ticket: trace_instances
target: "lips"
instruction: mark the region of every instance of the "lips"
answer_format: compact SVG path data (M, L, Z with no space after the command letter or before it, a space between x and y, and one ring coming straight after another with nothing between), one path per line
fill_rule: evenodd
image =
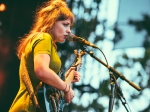
M65 34L64 39L67 39L67 35L66 36Z

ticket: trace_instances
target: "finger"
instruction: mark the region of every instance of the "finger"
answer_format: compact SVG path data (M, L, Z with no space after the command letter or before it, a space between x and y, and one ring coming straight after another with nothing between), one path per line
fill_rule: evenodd
M78 74L74 74L74 78L79 79L77 78L81 78L81 77L79 73Z
M74 75L77 76L81 77L79 72L78 71L74 71Z
M71 82L74 83L75 82L79 82L79 79L75 79Z
M78 80L78 77L76 75L73 80Z
M75 70L77 68L75 67L70 67L70 70Z

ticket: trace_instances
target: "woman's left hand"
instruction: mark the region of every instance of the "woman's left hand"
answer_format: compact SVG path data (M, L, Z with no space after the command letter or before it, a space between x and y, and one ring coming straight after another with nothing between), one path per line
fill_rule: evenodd
M66 79L70 74L73 69L74 72L73 73L74 77L72 81L72 83L77 82L79 82L81 77L80 73L77 71L75 71L75 67L71 67L67 72L65 76Z
M77 82L79 82L81 77L79 72L75 71L74 72L74 80L73 78L72 83Z

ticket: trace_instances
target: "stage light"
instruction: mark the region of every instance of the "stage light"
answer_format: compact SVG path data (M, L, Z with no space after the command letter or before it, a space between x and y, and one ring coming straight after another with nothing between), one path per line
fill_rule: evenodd
M0 12L2 12L6 10L6 5L4 3L0 3Z

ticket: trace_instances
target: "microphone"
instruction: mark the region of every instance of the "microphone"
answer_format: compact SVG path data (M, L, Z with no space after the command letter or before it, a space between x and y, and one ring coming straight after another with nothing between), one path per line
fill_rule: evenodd
M80 43L84 45L90 46L94 48L99 48L94 44L93 44L86 40L82 38L70 33L67 37L67 38L69 41L73 41L74 42L75 41Z

